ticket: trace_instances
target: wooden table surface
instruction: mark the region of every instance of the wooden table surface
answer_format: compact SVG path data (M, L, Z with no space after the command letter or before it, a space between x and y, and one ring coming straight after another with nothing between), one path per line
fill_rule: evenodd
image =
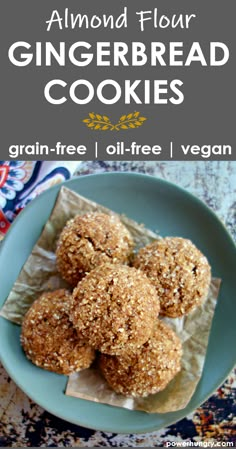
M53 416L32 402L13 382L2 367L0 367L0 447L38 447L42 446L61 447L97 447L101 446L114 447L146 447L165 446L165 442L204 442L209 441L216 443L233 442L236 446L236 396L235 391L236 373L232 372L224 384L200 407L184 419L168 427L152 433L140 435L122 435L110 434L87 429L71 424ZM189 162L103 162L84 162L79 165L77 174L81 175L93 173L102 173L108 171L128 171L144 173L174 182L197 196L213 209L226 225L233 238L236 239L236 162L215 162L211 161Z

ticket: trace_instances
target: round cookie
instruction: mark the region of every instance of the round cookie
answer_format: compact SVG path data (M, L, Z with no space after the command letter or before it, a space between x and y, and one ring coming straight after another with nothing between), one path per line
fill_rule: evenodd
M99 365L102 372L109 385L118 393L131 397L145 397L163 390L180 370L181 366L182 346L180 340L171 328L162 321L157 320L154 332L149 339L144 345L137 349L135 353L127 355L113 357L105 354L101 354L99 360Z
M100 265L107 262L112 263L128 263L133 250L133 240L131 235L128 230L115 215L109 215L97 212L79 215L68 221L59 238L56 252L58 269L64 279L75 287L80 279L88 272Z
M152 331L159 312L159 303L155 289L151 284L145 274L140 271L126 265L110 264L104 264L89 273L78 285L74 290L72 296L71 319L78 332L88 341L90 345L102 352L110 354L120 354L135 349L147 341Z
M205 256L196 247L190 240L177 237L168 237L153 242L140 250L133 262L134 267L142 270L148 277L155 287L160 300L161 309L159 313L173 318L187 314L194 308L199 305L206 299L209 289L211 278L211 268Z
M27 357L36 365L47 370L66 375L89 367L96 356L94 350L78 337L77 333L69 319L70 293L64 289L60 289L55 291L43 293L32 305L26 314L22 326L21 338L21 343Z

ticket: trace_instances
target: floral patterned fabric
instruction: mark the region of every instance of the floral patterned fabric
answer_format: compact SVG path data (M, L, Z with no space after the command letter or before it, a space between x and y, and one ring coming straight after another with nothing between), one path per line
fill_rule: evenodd
M0 241L9 229L11 223L19 212L34 198L39 195L42 191L71 177L78 166L78 161L68 162L60 161L62 162L55 161L51 162L43 161L0 161Z

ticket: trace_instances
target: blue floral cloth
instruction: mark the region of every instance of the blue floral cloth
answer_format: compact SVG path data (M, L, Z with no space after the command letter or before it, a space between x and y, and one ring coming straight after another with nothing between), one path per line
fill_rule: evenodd
M78 161L69 162L59 161L48 162L46 161L0 161L0 240L4 237L16 215L33 199L43 191L52 186L70 178L74 173L79 163Z

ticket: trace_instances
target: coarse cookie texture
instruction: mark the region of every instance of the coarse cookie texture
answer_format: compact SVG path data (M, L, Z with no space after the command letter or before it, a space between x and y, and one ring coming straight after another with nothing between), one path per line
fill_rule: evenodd
M142 270L148 277L155 287L160 300L161 309L159 313L173 318L187 314L194 308L202 303L206 298L209 290L211 279L211 268L205 256L196 247L190 240L177 237L168 237L153 242L142 248L136 256L133 262L134 267Z
M104 214L105 213L95 212L82 215L79 215L68 221L59 238L58 244L56 252L58 269L64 279L74 286L76 286L78 282L85 274L103 263L128 263L132 254L134 243L131 235L127 228L123 225L117 216Z
M130 350L134 350L147 341L152 332L156 320L159 312L159 301L155 289L150 282L144 273L131 267L125 265L111 264L104 264L89 273L78 285L74 290L72 296L71 318L79 333L94 347L102 352L114 355L121 354Z
M32 305L26 314L23 321L21 337L21 343L27 357L36 365L47 370L66 375L89 367L96 356L93 349L79 337L69 318L70 299L71 299L70 293L64 289L60 289L55 291L43 293Z
M181 369L182 346L178 337L175 333L167 324L160 320L157 320L154 331L148 341L134 352L123 356L110 356L105 354L101 354L99 360L99 365L102 372L109 385L118 393L131 397L145 397L163 390L167 385Z

